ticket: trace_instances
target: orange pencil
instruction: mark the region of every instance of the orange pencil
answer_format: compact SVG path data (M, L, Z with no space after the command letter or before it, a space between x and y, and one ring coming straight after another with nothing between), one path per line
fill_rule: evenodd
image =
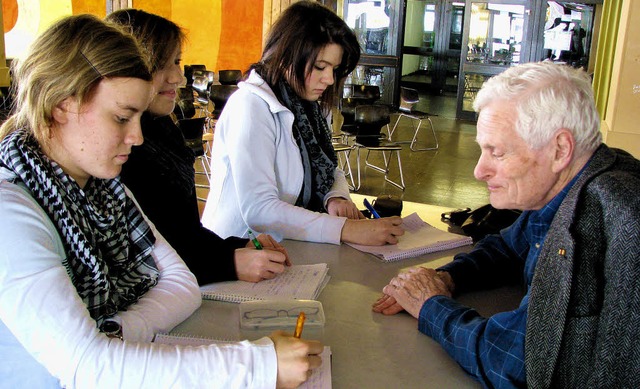
M300 338L301 336L305 320L305 316L304 312L301 311L298 316L294 333L294 337L296 338Z

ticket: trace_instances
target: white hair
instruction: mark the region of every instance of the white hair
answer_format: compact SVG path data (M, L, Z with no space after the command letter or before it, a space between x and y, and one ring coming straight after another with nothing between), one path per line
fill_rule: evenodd
M576 151L578 155L595 150L602 142L602 136L599 130L599 116L595 106L590 77L584 71L567 66L549 62L524 63L511 68L485 82L474 102L474 111L479 112L489 104L495 101L514 102L517 114L515 130L533 149L542 147L550 140L556 130L563 128L571 131L576 142Z

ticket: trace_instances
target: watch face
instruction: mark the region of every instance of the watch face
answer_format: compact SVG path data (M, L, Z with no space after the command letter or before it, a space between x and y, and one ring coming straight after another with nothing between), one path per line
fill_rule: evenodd
M119 336L121 333L121 327L117 322L108 320L104 322L101 327L102 332L109 336Z

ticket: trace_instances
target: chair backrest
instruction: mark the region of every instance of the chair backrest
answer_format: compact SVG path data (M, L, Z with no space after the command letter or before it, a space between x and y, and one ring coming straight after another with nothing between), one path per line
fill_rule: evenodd
M185 63L184 68L184 75L186 79L186 85L188 86L192 85L193 81L193 76L194 72L199 71L206 71L206 66L201 64L187 65Z
M411 112L415 104L419 102L419 92L415 89L405 87L401 87L400 100L399 110L406 112Z
M179 120L193 117L195 114L194 97L193 90L191 86L186 86L178 88L178 97L174 108L174 112L176 116Z
M209 99L213 102L214 106L213 117L218 118L228 99L234 92L238 90L238 86L234 85L223 85L211 84L209 91Z
M241 70L231 69L233 70L220 70L219 73L219 80L220 84L225 85L237 85L242 76L242 74Z
M200 117L198 118L190 118L179 120L178 124L184 136L186 145L191 148L194 152L196 156L200 156L204 154L203 140L202 139L205 123L205 117Z
M351 84L351 93L350 97L364 100L366 104L371 104L380 99L380 88L376 85Z
M379 136L383 127L390 123L390 110L388 106L380 105L359 105L355 107L355 117L354 119L357 130L357 136Z
M197 101L201 104L208 104L209 100L209 79L205 76L195 75L198 73L194 73L194 75L192 86L193 89L196 93L197 97Z

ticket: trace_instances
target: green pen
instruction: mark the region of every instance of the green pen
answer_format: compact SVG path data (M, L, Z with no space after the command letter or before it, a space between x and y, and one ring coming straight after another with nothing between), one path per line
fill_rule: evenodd
M257 250L262 250L263 248L263 247L251 230L249 230L247 231L249 239L251 240Z

